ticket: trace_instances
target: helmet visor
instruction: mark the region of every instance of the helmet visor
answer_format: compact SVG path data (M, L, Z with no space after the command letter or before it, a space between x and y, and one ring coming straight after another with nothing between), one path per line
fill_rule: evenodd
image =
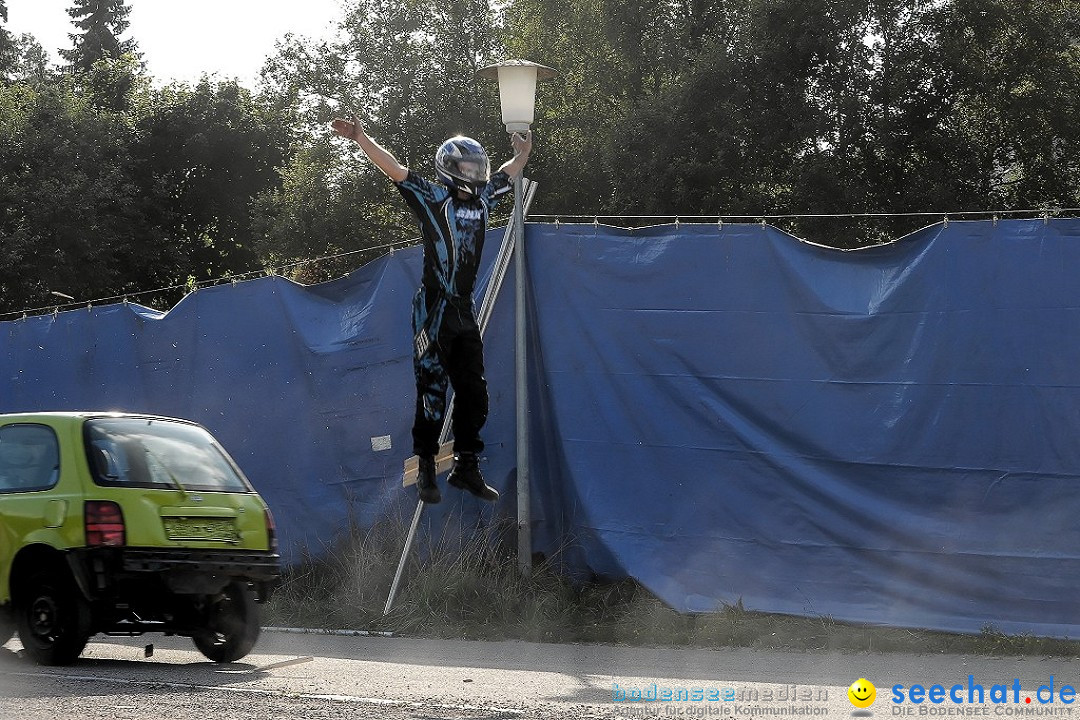
M448 157L445 161L445 166L448 173L456 178L474 183L482 182L486 183L489 179L489 165L485 158L460 158Z

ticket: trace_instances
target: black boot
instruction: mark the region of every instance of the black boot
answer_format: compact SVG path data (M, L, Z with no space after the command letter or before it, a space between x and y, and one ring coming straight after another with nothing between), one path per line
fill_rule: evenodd
M498 501L499 493L493 488L487 485L479 469L477 456L472 453L455 453L453 468L448 478L448 483L453 486L465 490L482 499L491 502Z
M440 502L441 498L440 492L436 483L436 467L434 458L428 457L420 457L419 461L417 479L417 485L419 498L426 503L432 504L436 504Z

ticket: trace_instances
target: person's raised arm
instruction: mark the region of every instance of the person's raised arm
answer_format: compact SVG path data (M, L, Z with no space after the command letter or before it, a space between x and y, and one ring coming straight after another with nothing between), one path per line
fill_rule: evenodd
M338 135L355 141L374 164L392 180L399 183L405 180L409 171L387 150L371 139L366 133L361 123L355 118L350 121L339 118L335 118L330 125Z
M499 170L507 174L512 179L521 172L527 162L532 149L532 132L528 131L524 134L514 132L511 136L511 141L514 148L515 154L513 158L502 165Z

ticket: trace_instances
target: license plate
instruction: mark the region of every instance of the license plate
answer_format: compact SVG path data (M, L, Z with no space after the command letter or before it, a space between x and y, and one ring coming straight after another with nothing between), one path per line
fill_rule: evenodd
M163 521L167 537L172 540L203 540L236 542L240 539L233 519L196 518L165 518Z

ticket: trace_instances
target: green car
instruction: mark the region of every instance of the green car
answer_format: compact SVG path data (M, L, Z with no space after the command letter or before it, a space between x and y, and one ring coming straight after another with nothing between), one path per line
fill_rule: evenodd
M27 654L39 663L50 665L74 663L93 634L131 636L153 631L191 637L196 647L210 660L230 663L250 653L260 631L258 604L267 601L281 574L272 514L237 466L207 430L198 424L170 418L112 413L37 413L0 416L0 645L17 632Z

